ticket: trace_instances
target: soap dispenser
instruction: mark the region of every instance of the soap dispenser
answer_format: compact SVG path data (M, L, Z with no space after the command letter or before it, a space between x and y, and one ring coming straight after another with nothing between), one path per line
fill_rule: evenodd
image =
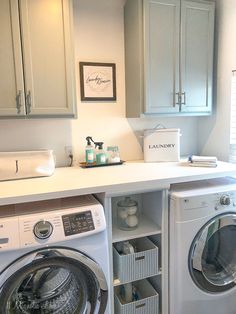
M98 165L105 164L106 162L106 154L103 149L103 142L95 142L95 147L97 147L98 148L96 152L96 164Z
M85 152L86 162L87 164L91 164L94 163L95 159L95 155L94 148L91 143L92 139L89 135L88 137L86 137L87 142L87 146L85 148Z

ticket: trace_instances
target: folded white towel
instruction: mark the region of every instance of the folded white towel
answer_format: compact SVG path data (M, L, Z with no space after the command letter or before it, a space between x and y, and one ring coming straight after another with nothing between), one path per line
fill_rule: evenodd
M213 162L192 162L188 164L191 166L194 167L217 167L217 163Z
M213 156L201 156L193 155L189 157L189 161L193 163L196 162L200 162L215 163L217 162L217 157Z

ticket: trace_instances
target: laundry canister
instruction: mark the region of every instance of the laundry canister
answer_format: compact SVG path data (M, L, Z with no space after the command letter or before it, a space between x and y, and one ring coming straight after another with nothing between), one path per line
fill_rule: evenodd
M144 150L144 162L159 162L180 161L180 129L164 128L160 129L154 129L144 130L144 138L143 142Z

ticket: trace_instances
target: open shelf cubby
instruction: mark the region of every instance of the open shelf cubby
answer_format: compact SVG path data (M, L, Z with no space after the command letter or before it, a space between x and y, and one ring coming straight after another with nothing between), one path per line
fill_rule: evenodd
M113 280L112 280L114 296L114 314L118 314L122 313L126 314L132 310L137 309L141 306L146 306L145 310L147 314L152 313L152 307L156 301L156 313L163 311L162 306L162 295L163 269L162 270L163 247L163 210L167 204L162 200L166 197L165 190L157 190L153 191L134 194L125 194L111 197L112 221L112 255L113 261L112 265L113 269ZM138 207L138 224L135 229L123 230L119 222L119 210L117 204L127 196L137 203ZM123 303L119 296L119 292L127 285L131 283L134 287L137 281L140 292L146 289L146 285L150 287L151 295L146 295L137 302ZM122 247L128 243L128 247L133 247L134 251L127 254ZM122 211L127 209L124 205ZM124 215L124 220L128 217Z

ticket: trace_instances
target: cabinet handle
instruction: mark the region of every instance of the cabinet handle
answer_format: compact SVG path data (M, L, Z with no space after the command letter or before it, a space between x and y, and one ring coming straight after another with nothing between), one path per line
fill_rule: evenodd
M16 104L17 114L20 114L21 110L21 105L22 107L21 100L21 95L22 91L20 90L19 90L16 96Z
M173 107L175 107L175 105L180 105L181 101L180 98L180 94L178 91L176 94L175 92L175 97ZM177 97L177 102L176 100Z
M186 92L182 92L184 93L181 93L181 104L186 105ZM183 99L184 99L182 103L182 97L183 95Z
M26 104L27 114L30 114L31 110L31 93L29 90L26 97Z

